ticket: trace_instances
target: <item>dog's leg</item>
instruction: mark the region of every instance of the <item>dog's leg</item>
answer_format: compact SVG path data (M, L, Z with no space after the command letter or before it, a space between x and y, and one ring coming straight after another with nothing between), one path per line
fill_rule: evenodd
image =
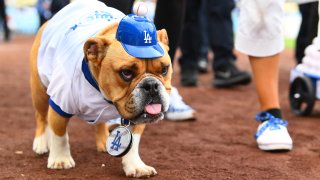
M65 118L56 113L51 107L49 107L48 116L48 120L50 132L50 149L47 167L51 169L67 169L71 168L75 166L75 163L72 157L71 157L69 141L68 135L66 130L69 120L68 118Z
M133 177L147 177L152 176L157 174L156 170L152 167L145 164L141 159L139 155L138 149L139 147L140 138L144 130L145 126L145 124L140 124L142 125L134 125L132 130L133 134L133 142L132 147L130 150L122 159L123 168L125 172L126 176Z
M35 137L33 143L33 151L40 155L41 154L47 153L49 151L48 132L46 119L46 115L39 113L41 112L36 111L35 115L36 117L36 130Z
M96 124L95 127L95 134L97 150L99 152L106 152L106 140L109 135L108 126L107 124L103 123L99 124Z
M39 32L32 47L30 55L30 81L31 93L33 105L35 109L36 127L35 137L33 143L33 150L38 154L43 154L48 152L48 139L46 131L47 123L46 118L49 104L48 103L48 96L45 88L42 84L39 77L38 73L37 64L37 54L38 56L37 49L39 48L41 33L44 27L42 27L39 31Z
M43 87L42 87L38 86L32 86L32 93L33 105L35 109L36 127L35 137L33 143L33 151L37 153L38 154L43 154L48 152L48 137L46 131L47 123L46 119L48 108L48 97Z

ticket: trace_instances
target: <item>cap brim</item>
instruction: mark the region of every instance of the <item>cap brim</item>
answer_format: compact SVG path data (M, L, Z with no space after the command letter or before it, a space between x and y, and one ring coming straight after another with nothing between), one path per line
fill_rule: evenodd
M124 48L128 54L137 58L158 58L163 56L164 54L164 52L160 45L157 43L156 45L150 46L134 46L122 43L121 43Z

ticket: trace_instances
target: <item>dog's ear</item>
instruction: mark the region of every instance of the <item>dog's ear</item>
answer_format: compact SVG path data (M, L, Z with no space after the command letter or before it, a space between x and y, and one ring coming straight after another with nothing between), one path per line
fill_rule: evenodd
M169 41L167 33L168 32L164 29L159 30L157 31L157 35L158 41L159 41L164 44L167 51L169 51Z
M83 48L85 56L87 60L93 62L93 63L95 66L99 66L101 62L104 58L106 54L108 48L112 41L112 39L105 36L97 36L92 38L91 38L86 41Z

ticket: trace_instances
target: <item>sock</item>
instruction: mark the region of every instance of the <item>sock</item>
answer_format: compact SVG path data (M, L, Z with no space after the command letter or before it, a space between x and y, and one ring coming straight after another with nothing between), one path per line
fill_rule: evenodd
M264 112L267 112L274 116L274 117L282 119L282 114L280 109L278 108L271 108L273 109L269 109Z

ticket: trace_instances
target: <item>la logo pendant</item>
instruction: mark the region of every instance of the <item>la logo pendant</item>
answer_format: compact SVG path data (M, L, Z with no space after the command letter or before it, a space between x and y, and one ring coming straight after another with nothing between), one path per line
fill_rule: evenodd
M127 120L122 119L121 121L121 125L116 128L112 131L107 139L107 142L106 147L107 151L111 156L118 157L124 156L127 152L128 153L131 148L132 144L132 135L131 131L127 128L130 124L131 123ZM129 123L124 125L124 121L126 121Z

